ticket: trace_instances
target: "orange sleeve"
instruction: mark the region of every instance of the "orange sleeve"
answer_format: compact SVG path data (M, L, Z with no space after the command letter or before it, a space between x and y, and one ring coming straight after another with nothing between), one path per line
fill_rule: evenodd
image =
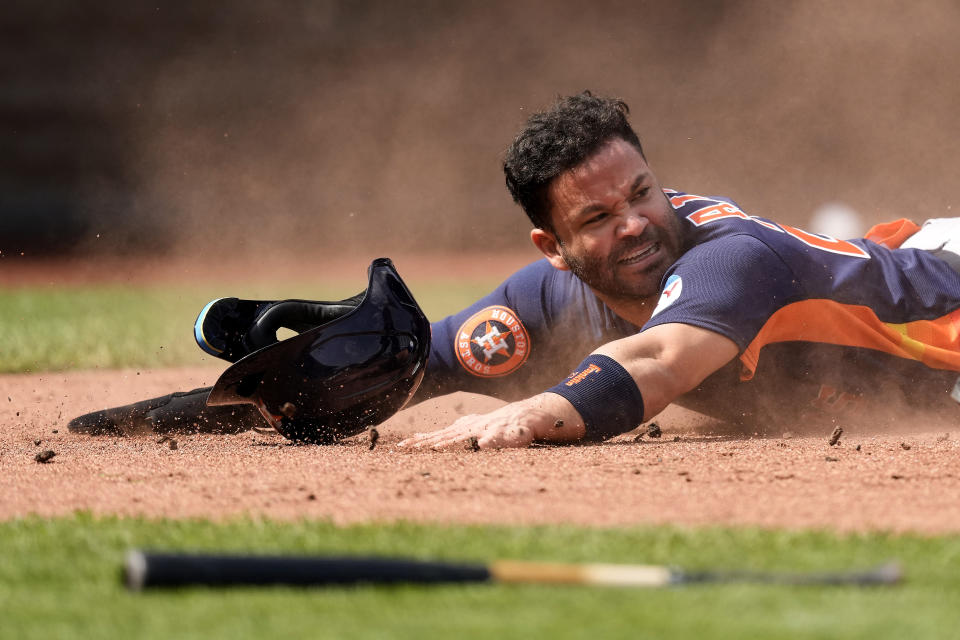
M911 236L920 230L920 226L908 219L903 218L895 221L879 224L874 226L865 234L864 238L891 249L897 248Z

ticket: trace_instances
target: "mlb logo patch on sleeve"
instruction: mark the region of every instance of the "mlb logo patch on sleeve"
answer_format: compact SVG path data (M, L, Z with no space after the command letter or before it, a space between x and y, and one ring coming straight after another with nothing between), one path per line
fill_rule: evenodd
M670 276L667 280L656 307L652 313L651 317L655 315L670 305L679 298L682 292L682 278L675 274Z
M466 370L479 377L498 377L507 375L515 371L524 364L529 354L530 343L528 333L514 312L506 307L497 305L482 309L465 321L456 334L454 347L459 361Z

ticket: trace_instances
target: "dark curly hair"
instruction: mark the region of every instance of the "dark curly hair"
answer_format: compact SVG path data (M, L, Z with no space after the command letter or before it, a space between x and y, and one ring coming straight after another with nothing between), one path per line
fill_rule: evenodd
M503 166L507 186L516 203L520 205L535 227L553 232L547 190L552 180L565 171L579 164L612 139L620 138L632 145L643 155L640 140L627 121L628 105L620 99L593 96L589 90L577 95L559 98L551 109L532 115L507 150Z

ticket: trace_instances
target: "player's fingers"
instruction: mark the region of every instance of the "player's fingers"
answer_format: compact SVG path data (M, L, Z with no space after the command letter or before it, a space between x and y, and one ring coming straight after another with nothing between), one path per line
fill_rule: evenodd
M427 437L431 434L424 433L415 433L407 438L398 442L396 446L400 448L412 448L423 441Z
M477 430L471 425L460 425L455 428L452 427L437 433L437 437L433 438L429 443L424 445L436 449L443 449L462 444L475 436Z
M446 428L434 432L416 433L412 436L400 442L397 446L403 448L421 448L434 446L438 442L463 433L465 425L464 418L462 418Z
M466 443L476 438L470 433L458 433L436 441L429 446L433 449L440 450L461 447Z
M460 446L471 438L476 436L482 429L482 425L478 425L476 420L477 416L465 416L450 426L442 430L435 432L428 438L423 439L417 443L421 449L427 447L437 450Z
M421 448L425 443L435 438L435 435L431 433L417 433L412 436L403 440L397 444L397 447L402 448Z
M519 448L529 446L533 441L533 432L529 428L521 427L503 430L487 431L479 437L477 443L479 448L484 449Z
M505 435L495 428L486 428L472 424L464 426L455 432L447 431L429 442L425 442L421 445L436 450L463 448L465 446L476 449L495 449L509 447L527 446L530 442L521 442L515 437Z

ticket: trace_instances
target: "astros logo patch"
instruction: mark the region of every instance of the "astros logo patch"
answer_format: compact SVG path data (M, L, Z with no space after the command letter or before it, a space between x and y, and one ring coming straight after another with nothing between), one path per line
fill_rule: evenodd
M527 331L511 309L503 306L491 306L483 309L469 318L458 330L454 347L459 361L464 368L471 373L480 377L498 377L508 375L523 365L529 354L530 343Z

